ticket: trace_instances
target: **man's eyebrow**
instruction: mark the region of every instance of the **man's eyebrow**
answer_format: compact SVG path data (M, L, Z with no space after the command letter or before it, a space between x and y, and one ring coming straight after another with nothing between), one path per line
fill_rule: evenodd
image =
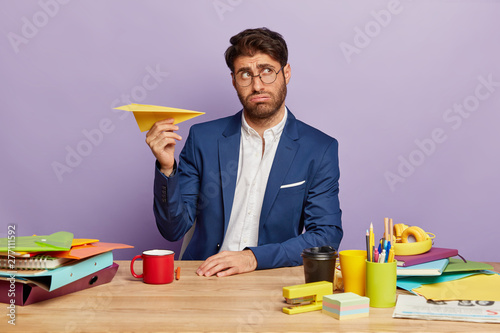
M262 63L264 64L257 64L257 68L259 69L266 68L270 68L274 70L275 68L276 67L272 65L267 63ZM238 70L236 73L247 72L251 72L251 68L247 66L248 67L243 67L239 69Z
M252 69L249 67L243 67L239 69L236 73L247 72L248 72Z
M275 67L273 65L264 63L265 64L259 64L258 63L257 68L261 69L264 68L268 68L275 69Z

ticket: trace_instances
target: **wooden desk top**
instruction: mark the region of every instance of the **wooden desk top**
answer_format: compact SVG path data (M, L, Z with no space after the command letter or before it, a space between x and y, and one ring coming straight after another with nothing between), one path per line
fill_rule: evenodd
M259 271L222 278L196 276L195 271L201 262L185 261L176 262L176 267L181 266L181 279L167 285L148 285L130 275L129 261L116 261L120 266L116 276L111 283L22 307L16 307L16 326L8 325L5 306L0 324L0 331L5 332L187 332L209 331L214 332L369 332L498 332L500 328L499 324L481 324L465 322L436 321L397 319L392 318L393 308L384 309L370 308L370 316L366 318L339 321L318 311L294 315L287 315L282 312L283 302L282 287L304 283L303 266ZM495 270L499 271L500 263L493 263ZM141 271L141 263L137 262L137 271Z

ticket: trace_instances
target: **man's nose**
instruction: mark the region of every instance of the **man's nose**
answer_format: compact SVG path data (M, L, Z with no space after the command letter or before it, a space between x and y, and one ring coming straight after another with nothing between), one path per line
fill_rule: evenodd
M260 76L254 76L252 80L252 87L254 91L262 91L264 88L264 84L261 79Z

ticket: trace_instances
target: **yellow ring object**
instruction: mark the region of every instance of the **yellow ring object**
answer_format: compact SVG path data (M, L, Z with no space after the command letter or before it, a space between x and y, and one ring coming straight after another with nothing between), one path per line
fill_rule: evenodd
M392 246L394 246L395 255L402 255L400 256L409 255L415 255L427 252L431 249L432 245L432 239L428 239L423 241L410 243L396 243Z
M409 227L404 230L401 236L401 242L404 243L408 243L412 242L412 237L414 240L413 242L421 242L426 240L430 238L429 237L425 231L419 227L415 226L411 226L413 227Z
M407 227L408 229L408 225L406 225L402 223L398 223L393 226L393 230L394 236L398 241L400 239L403 232Z

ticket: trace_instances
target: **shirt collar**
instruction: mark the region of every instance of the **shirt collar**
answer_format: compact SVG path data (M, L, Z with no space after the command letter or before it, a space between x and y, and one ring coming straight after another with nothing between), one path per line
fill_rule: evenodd
M288 109L285 105L285 113L282 120L276 125L273 127L266 130L265 129L264 136L271 134L273 138L279 137L283 131L284 127L286 123L288 111ZM250 127L246 121L244 116L244 112L242 112L242 125L241 125L243 132L247 135L258 135L258 134L254 129Z

